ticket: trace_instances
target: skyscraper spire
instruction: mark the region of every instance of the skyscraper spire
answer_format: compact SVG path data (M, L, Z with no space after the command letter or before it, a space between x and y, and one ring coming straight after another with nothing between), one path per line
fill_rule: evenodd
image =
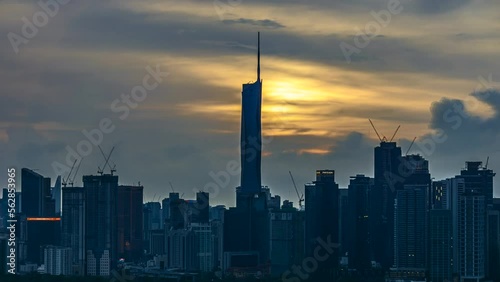
M260 82L260 32L258 32L258 52L257 57L258 61L257 66L257 82Z

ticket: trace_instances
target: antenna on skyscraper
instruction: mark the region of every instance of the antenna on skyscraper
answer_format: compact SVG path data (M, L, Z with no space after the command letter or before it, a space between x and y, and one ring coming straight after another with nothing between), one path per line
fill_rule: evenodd
M258 32L258 47L257 60L258 58L257 67L257 82L260 82L260 32Z

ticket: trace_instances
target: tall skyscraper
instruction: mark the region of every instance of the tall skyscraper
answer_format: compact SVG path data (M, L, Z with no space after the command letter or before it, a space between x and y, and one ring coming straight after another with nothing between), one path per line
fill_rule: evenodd
M72 253L73 273L77 275L85 275L85 254L86 250L85 245L85 191L83 187L64 187L62 190L63 203L62 210L62 246L72 248Z
M468 191L459 196L459 254L460 258L459 263L460 274L462 281L480 281L486 277L486 218L485 214L486 208L485 194Z
M153 231L163 229L163 225L161 219L161 212L162 214L161 205L159 202L148 202L143 204L143 213L142 211L143 218L142 223L143 221L143 239L145 247L147 252L150 252L149 247L151 239L151 235ZM142 199L141 202L142 204Z
M488 212L488 221L487 228L488 240L487 244L488 248L488 266L487 264L488 272L488 278L494 281L500 281L500 268L498 267L500 264L500 198L494 198L492 208Z
M60 216L61 212L61 202L62 190L61 176L58 176L55 183L53 188L52 189L52 197L54 201L55 205L55 214L58 216Z
M351 178L348 189L349 193L348 201L349 199L349 218L348 216L349 228L347 242L349 268L356 269L360 271L371 268L371 263L369 223L369 193L373 185L373 178L367 177L363 175L357 175Z
M127 261L138 261L142 256L144 250L143 245L143 186L125 186L119 185L118 190L117 215L118 217L117 229L118 234L118 256L125 259Z
M450 209L443 209L439 208L430 210L430 222L429 227L430 231L429 248L429 273L431 281L452 281L453 267L453 245L452 222L452 213Z
M402 157L401 152L401 148L396 145L396 142L388 142L384 140L374 150L374 186L371 192L370 199L370 232L372 240L373 253L374 255L373 260L381 264L383 268L388 268L393 265L394 257L394 203L396 191L402 189L404 179L400 175L400 166Z
M21 199L23 208L22 213L28 217L34 217L55 216L55 202L52 198L51 193L51 187L50 178L46 178L30 169L23 168L21 172L21 191L22 195Z
M455 178L464 184L456 191L455 198L458 216L457 221L458 244L459 256L459 272L462 279L481 279L487 277L490 254L494 250L493 246L488 246L488 242L492 241L488 239L488 213L493 207L493 178L496 174L486 167L482 166L482 162L478 161L468 161L465 168Z
M260 192L261 186L261 152L262 148L261 131L261 114L262 92L262 82L260 78L260 34L258 35L257 74L257 81L253 83L243 84L242 101L241 126L241 183L242 191L248 194Z
M271 213L271 246L272 244L271 255L272 271L273 275L280 276L292 265L301 265L305 253L304 238L305 222L304 211L298 211L290 202L285 201L281 209L273 209Z
M262 190L261 181L261 151L262 147L261 132L261 118L262 84L260 77L260 36L259 34L257 74L257 82L243 85L242 100L241 133L241 185L236 190L236 208L231 208L225 213L224 240L225 261L224 265L229 267L237 266L229 262L238 262L240 269L256 268L265 265L269 265L270 249L270 215L268 207L268 193ZM264 266L262 272L269 271L269 268Z
M306 184L305 189L305 204L306 228L305 233L306 255L313 256L315 248L318 246L318 240L327 241L338 245L339 239L339 210L338 185L335 181L335 170L316 170L316 180L311 184ZM318 269L310 275L313 281L336 281L338 268L339 249L335 248L325 261L318 263Z
M428 161L419 155L408 155L403 157L403 161L406 169L405 177L402 190L396 190L396 197L394 205L395 226L394 231L394 266L399 269L420 269L425 272L426 265L427 247L427 194L430 190L431 180L428 165Z
M85 225L86 239L85 245L86 249L86 274L90 276L109 276L116 265L117 259L117 202L118 176L106 174L102 175L93 175L83 176L83 180L85 191L85 198L86 204L85 211L86 227Z

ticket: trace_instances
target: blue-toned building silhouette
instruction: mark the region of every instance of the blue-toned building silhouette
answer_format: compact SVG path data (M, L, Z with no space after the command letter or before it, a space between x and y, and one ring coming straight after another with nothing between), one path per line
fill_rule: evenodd
M258 53L257 78L256 82L243 85L242 100L241 133L241 186L236 188L236 207L225 211L224 242L224 258L223 269L229 272L233 271L248 274L260 272L269 272L270 244L270 213L268 207L268 193L261 188L261 151L262 147L261 124L262 82L260 78L260 36L259 34Z

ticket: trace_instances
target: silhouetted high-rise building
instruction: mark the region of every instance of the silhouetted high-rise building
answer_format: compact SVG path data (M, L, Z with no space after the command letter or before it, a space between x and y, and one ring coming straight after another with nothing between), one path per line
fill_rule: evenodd
M236 265L242 269L255 268L269 263L270 249L270 215L268 207L269 202L268 195L261 187L261 151L262 147L261 132L261 118L262 84L260 77L260 38L259 40L258 54L257 79L256 83L243 84L242 101L241 132L241 186L236 189L236 208L231 208L225 213L224 238L224 248L226 260L225 266L231 267Z
M430 220L429 229L430 229L429 250L429 273L431 281L452 281L453 267L453 245L452 222L452 211L449 209L432 209L429 216Z
M27 217L25 226L26 230L26 247L27 253L26 262L35 263L39 265L42 264L44 259L43 254L43 246L48 245L60 245L61 228L60 219L59 217L53 217L49 218L45 217ZM24 230L24 226L20 228Z
M149 252L149 248L151 237L152 231L157 230L163 229L163 224L161 219L162 215L161 204L158 202L148 202L143 204L143 236L144 246L146 247L146 251Z
M72 249L68 247L54 246L49 245L43 248L43 258L46 273L52 275L72 275Z
M400 175L401 153L401 148L396 145L396 142L387 142L383 140L378 147L374 149L375 158L374 159L374 186L370 194L370 207L369 216L372 245L373 260L379 263L386 269L393 265L394 249L394 202L396 191L402 189L404 180Z
M28 217L34 217L55 216L55 202L52 198L51 193L51 187L50 178L46 178L30 169L23 168L21 172L21 188L22 198L21 196L22 204L22 213Z
M339 234L340 250L339 255L340 253L341 259L347 255L348 249L348 243L350 234L349 231L350 227L352 224L349 220L350 215L349 208L349 193L347 188L340 188L339 191Z
M467 191L459 196L459 212L458 216L459 220L459 266L461 279L468 281L479 281L486 277L486 263L487 259L486 252L486 201L484 193L477 193L473 191Z
M408 155L403 157L403 164L406 170L405 178L402 189L396 191L395 207L394 214L395 218L394 241L394 266L399 269L411 268L425 270L426 266L427 246L426 238L427 238L427 194L430 190L431 180L428 165L428 161L419 155Z
M305 237L306 251L306 255L313 256L319 240L331 242L335 244L339 244L339 210L338 185L335 181L335 170L316 170L316 180L311 184L306 184L305 189L305 202L306 224ZM315 272L311 273L311 278L315 281L336 281L338 268L339 249L335 248L325 261L318 263L318 268Z
M271 267L273 275L279 276L291 267L291 265L300 265L304 257L305 251L304 241L305 229L305 211L299 211L291 205L285 205L289 201L285 201L284 205L279 209L273 209L271 213L271 261L272 265Z
M62 192L62 246L71 248L72 252L73 274L80 275L85 275L85 254L86 250L85 245L85 189L82 187L63 187Z
M174 192L169 194L169 211L168 225L166 226L167 230L172 229L180 229L184 228L184 211L187 209L184 207L185 203L183 199L180 199L179 194Z
M467 161L466 164L466 168L461 171L460 175L456 176L458 178L463 178L465 185L465 192L472 190L477 193L485 195L486 205L492 205L493 197L493 178L496 174L490 169L488 169L482 166L482 162L478 161Z
M117 228L118 236L118 256L125 259L127 261L138 261L142 256L144 250L143 245L143 186L124 186L120 185L118 188L117 214L118 218Z
M495 281L500 281L500 268L498 267L500 264L500 198L494 198L492 202L493 203L492 208L488 211L487 238L488 254L488 279Z
M116 265L117 259L117 202L118 176L106 174L102 175L95 175L83 176L83 180L85 192L85 198L86 204L85 211L86 227L85 225L86 239L85 245L86 249L86 274L90 276L109 276Z
M54 201L55 207L55 214L58 216L60 216L61 212L61 208L62 208L61 204L62 196L62 189L61 176L58 176L55 183L54 187L52 189L52 197Z
M261 152L262 148L261 129L261 115L262 93L262 82L260 78L260 34L259 36L258 49L257 80L256 82L243 85L242 100L241 125L241 188L244 193L249 194L259 193L261 188Z
M205 192L197 192L196 195L196 202L194 206L194 209L192 210L193 218L192 222L203 223L208 223L209 221L209 212L210 208L209 201L209 193Z
M348 258L349 268L356 269L360 271L371 268L371 264L369 224L369 193L373 185L373 178L367 177L363 175L357 175L351 178L348 190L349 188L349 215L348 220L349 224L348 237L346 242L348 250Z

